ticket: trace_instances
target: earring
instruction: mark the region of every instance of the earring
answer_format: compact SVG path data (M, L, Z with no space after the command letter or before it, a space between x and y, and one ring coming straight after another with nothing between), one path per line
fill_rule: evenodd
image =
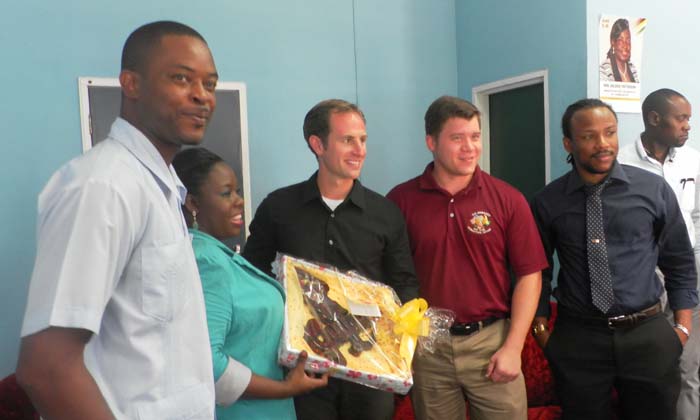
M612 55L615 55L615 50L613 46L612 49Z
M197 211L193 209L192 214L193 221L192 225L192 229L197 230L199 226L197 220Z

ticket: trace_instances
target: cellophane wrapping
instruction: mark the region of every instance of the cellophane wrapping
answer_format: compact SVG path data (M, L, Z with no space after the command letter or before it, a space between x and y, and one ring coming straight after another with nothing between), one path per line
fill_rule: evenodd
M367 279L355 273L343 273L332 267L320 265L278 253L276 262L278 279L286 290L285 321L278 354L280 365L294 367L301 351L308 352L306 370L320 373L328 371L331 376L395 393L406 394L413 384L410 361L400 355L401 336L394 332L394 322L392 318L400 308L401 303L393 289L387 285Z

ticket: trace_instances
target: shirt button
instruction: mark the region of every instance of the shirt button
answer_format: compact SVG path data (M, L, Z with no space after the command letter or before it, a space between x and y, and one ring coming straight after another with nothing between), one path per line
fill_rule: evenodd
M453 203L454 202L454 198L452 198L451 200L450 198L450 203Z
M331 218L335 218L335 214L333 213L331 213L330 216Z
M454 218L454 213L450 213L449 217L452 218Z
M330 238L328 242L332 247L333 243L333 240L331 239Z

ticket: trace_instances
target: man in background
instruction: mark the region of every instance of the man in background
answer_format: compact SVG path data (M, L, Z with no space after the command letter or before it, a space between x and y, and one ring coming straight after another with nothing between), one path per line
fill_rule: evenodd
M641 106L645 129L634 142L621 149L618 158L618 162L641 168L663 177L672 188L678 201L694 251L697 268L700 258L700 197L696 182L700 174L700 153L686 144L690 127L691 105L683 95L671 89L659 89L648 95ZM695 331L685 345L680 363L681 387L677 407L676 419L683 420L688 419L697 420L700 416L700 382L698 376L700 365L700 339L697 307L693 312L692 326ZM673 322L673 311L669 308L667 299L662 299L665 314L669 320Z

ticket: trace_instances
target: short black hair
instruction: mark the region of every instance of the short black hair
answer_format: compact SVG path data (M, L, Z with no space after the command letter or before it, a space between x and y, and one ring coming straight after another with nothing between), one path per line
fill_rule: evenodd
M438 98L429 106L424 117L426 134L436 138L438 137L446 121L452 118L462 118L470 120L476 116L480 126L480 111L471 102L457 97L444 95Z
M608 109L613 115L616 121L618 120L617 115L610 105L596 98L585 98L577 101L567 107L562 117L561 126L564 137L573 140L571 134L571 121L575 113L581 110L604 107ZM572 155L568 154L566 161L575 166L575 163Z
M144 25L138 28L131 33L125 42L122 52L121 63L121 70L129 70L137 72L143 72L153 49L159 45L161 38L167 35L177 35L190 36L198 39L207 44L202 35L192 28L182 23L171 21L156 21Z
M565 137L571 139L571 120L575 113L581 110L604 107L608 109L614 116L617 122L617 115L610 105L596 98L588 98L579 100L567 107L561 121L562 132Z
M662 88L650 93L644 100L642 104L642 114L645 127L647 127L647 118L650 112L654 111L658 113L662 116L666 115L668 113L671 99L675 97L679 97L687 101L684 95L672 89L666 88Z
M221 157L214 153L203 147L194 147L181 150L173 159L172 164L178 176L187 189L189 194L196 196L199 195L201 185L203 185L212 169L216 164L224 161Z
M309 140L312 135L318 136L321 140L325 147L327 143L327 138L330 132L330 118L332 114L339 113L357 113L366 125L365 116L357 105L341 99L328 99L320 102L308 111L305 117L303 125L303 134L309 148L315 156L315 153L310 145Z

